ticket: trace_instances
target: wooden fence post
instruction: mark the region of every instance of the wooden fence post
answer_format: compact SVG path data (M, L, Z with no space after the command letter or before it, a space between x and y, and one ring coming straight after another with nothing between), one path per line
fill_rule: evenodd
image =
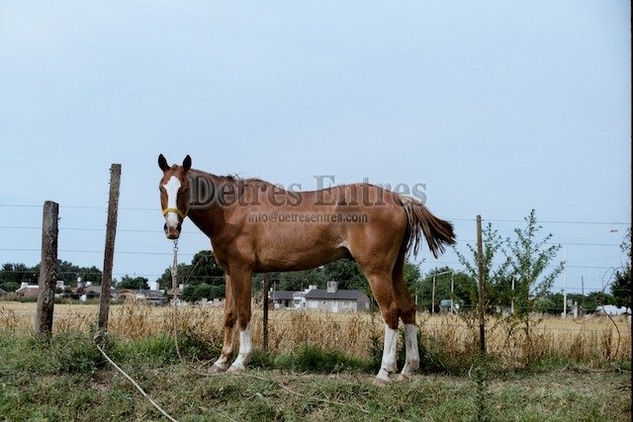
M41 262L39 278L39 292L38 296L35 320L35 333L37 338L42 339L50 338L52 331L54 304L54 296L57 276L58 222L58 217L59 205L52 201L45 201L43 208L42 237L41 252Z
M478 303L479 325L479 332L480 354L483 359L486 353L485 326L485 313L484 302L485 298L484 285L485 282L484 277L483 246L482 237L481 216L477 215L476 219L477 225L477 250L478 272Z
M268 296L270 284L269 274L264 274L263 279L263 340L263 348L266 352L268 349Z
M110 294L112 275L114 251L116 233L118 210L119 190L120 186L121 164L112 164L110 170L110 186L105 244L104 257L104 261L102 277L98 327L103 331L107 331L109 312Z

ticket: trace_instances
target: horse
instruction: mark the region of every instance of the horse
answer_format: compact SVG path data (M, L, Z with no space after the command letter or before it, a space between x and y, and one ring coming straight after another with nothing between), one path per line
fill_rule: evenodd
M419 200L366 183L337 186L314 191L290 191L259 179L245 179L232 176L218 176L191 168L191 158L188 154L180 165L169 165L161 153L157 162L163 173L159 186L161 208L165 219L164 229L167 239L179 239L183 220L188 217L210 240L216 261L225 272L226 296L224 315L224 340L220 355L211 368L216 372L244 371L252 353L250 324L251 312L251 278L254 273L293 271L314 268L342 258L355 260L367 279L384 321L384 344L381 366L375 378L378 383L388 383L397 372L396 351L399 319L404 323L406 358L400 377L409 378L419 366L415 304L406 287L403 272L406 256L410 251L416 256L423 236L435 258L456 241L452 224L433 215ZM233 333L236 322L239 326L239 349L236 359L229 365L234 350Z

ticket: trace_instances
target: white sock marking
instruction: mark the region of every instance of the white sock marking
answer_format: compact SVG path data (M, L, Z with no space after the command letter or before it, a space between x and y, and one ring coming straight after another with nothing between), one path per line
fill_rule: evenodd
M385 381L390 381L389 375L396 372L397 366L396 359L397 337L397 331L391 328L386 323L385 325L384 346L382 362L380 370L376 377Z
M227 366L228 360L225 356L221 354L214 364L213 366L215 366L220 369L225 370Z
M250 327L250 323L248 323L245 329L240 331L240 344L239 351L238 355L236 359L233 363L231 367L237 370L244 369L250 358L252 350L252 344Z
M419 356L418 349L417 334L418 330L416 324L405 324L405 335L406 357L406 361L401 373L404 375L411 375L413 371L419 368Z

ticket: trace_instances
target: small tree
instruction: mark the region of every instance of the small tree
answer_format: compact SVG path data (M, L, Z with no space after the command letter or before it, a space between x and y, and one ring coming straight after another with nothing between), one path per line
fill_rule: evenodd
M210 285L206 283L202 283L197 285L190 285L185 287L183 294L183 298L185 301L194 302L198 301L202 299L207 299L209 300L217 298L223 298L225 295L225 291L223 286Z
M507 257L503 248L503 241L497 230L493 229L492 224L488 223L482 231L484 282L484 295L485 301L484 306L490 313L494 305L500 305L509 303L509 273L510 259ZM461 264L465 267L467 274L474 280L478 280L478 256L476 246L466 244L472 255L471 260L460 252L456 250L455 251ZM470 302L474 308L478 302L478 295L476 282L470 292L471 296Z
M549 245L552 233L540 238L540 232L543 228L537 222L534 209L525 219L527 225L522 228L515 228L515 239L507 239L507 243L510 253L508 257L510 260L511 272L510 276L514 278L515 284L514 298L515 302L515 316L522 325L527 338L528 354L526 355L528 365L530 361L531 343L530 335L531 321L530 317L540 299L546 295L558 275L563 271L564 263L559 261L548 273L548 268L553 265L558 252L561 248L560 244Z
M148 285L147 283L148 279L143 277L130 277L129 275L125 275L120 282L116 283L116 287L122 289L148 289Z
M625 263L620 270L616 271L615 280L611 286L611 293L614 298L616 306L625 306L631 309L631 294L633 286L631 279L631 261L633 258L631 247L631 229L629 228L628 232L623 241L620 247L622 251L626 254L626 259Z

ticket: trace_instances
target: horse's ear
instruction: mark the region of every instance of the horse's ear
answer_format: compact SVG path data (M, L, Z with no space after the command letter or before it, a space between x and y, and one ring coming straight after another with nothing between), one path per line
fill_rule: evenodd
M158 164L161 170L165 171L169 169L170 167L167 162L165 158L161 153L158 158Z
M182 167L184 168L185 172L188 171L191 167L192 161L190 156L188 154L183 161Z

